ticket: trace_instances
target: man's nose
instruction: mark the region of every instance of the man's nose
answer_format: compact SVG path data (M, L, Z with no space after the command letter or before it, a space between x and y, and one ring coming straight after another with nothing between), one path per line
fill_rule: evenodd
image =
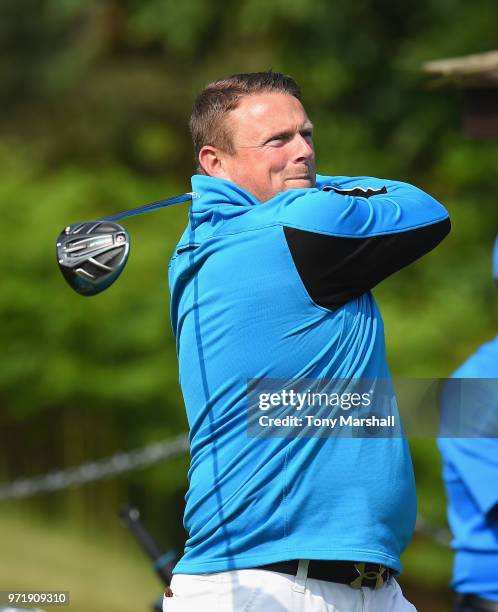
M306 160L314 156L314 150L312 141L300 134L297 134L295 138L295 151L296 161Z

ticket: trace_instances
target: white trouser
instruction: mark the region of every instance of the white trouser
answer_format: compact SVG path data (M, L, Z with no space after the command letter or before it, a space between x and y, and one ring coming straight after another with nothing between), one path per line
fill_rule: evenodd
M301 560L297 576L257 569L248 569L197 575L175 574L171 583L172 597L163 597L163 612L416 612L416 608L405 599L398 584L392 576L382 588L375 590L365 587L354 589L348 585L307 578L307 562Z

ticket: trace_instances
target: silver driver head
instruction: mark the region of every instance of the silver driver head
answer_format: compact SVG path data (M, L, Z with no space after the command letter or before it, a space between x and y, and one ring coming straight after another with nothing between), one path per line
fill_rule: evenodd
M84 296L89 296L97 294L109 287L119 276L127 261L130 245L128 231L117 222L103 221L83 222L66 227L57 238L56 247L58 264L65 279L72 289Z

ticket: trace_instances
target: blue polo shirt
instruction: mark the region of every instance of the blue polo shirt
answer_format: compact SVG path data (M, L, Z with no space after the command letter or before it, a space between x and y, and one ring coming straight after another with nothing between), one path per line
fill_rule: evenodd
M416 514L415 483L406 439L260 438L247 435L247 384L249 379L287 379L388 378L382 317L370 289L387 277L435 247L449 231L448 211L432 197L407 183L364 177L317 177L316 188L288 190L263 203L231 182L206 176L193 176L192 189L199 195L192 200L188 225L170 261L171 321L176 340L180 379L190 430L191 461L184 522L188 535L184 553L174 572L196 574L247 568L290 559L352 560L379 563L401 572L400 555L412 535Z
M437 442L443 458L443 475L448 501L448 520L454 536L452 546L455 552L452 587L457 592L474 594L490 600L498 601L498 437L483 438L440 438ZM452 378L498 378L498 337L483 345L453 374ZM480 387L479 407L472 407L473 412L480 412L484 420L486 411L498 412L498 399L493 392L495 385L487 387L483 383ZM488 397L481 396L488 390Z

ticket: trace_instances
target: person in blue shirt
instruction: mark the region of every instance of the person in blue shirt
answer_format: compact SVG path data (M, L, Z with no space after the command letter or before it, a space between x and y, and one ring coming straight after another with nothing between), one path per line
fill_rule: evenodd
M380 438L300 435L260 436L248 433L248 392L258 380L389 379L382 319L371 289L381 281L434 248L451 229L447 212L439 202L413 185L369 177L324 176L316 173L312 124L302 104L299 87L292 78L271 72L236 75L210 84L197 97L190 123L199 172L192 179L193 199L186 228L170 260L171 321L176 340L180 379L190 430L191 459L184 523L188 533L184 554L176 566L163 610L173 612L192 610L350 612L357 610L411 611L415 608L404 598L394 576L401 572L400 555L412 536L416 514L415 482L407 441L400 436Z
M443 437L438 440L438 445L443 458L443 475L448 501L448 520L454 536L452 546L455 552L452 587L457 594L454 612L498 612L498 444L497 431L490 428L485 437L475 437L475 433L467 430L461 432L461 437ZM497 387L493 381L498 378L498 337L483 345L454 372L452 379L483 379L471 382L472 388L465 397L476 405L461 407L460 414L471 411L470 417L478 416L479 424L493 422L488 416L496 418L498 407ZM498 284L498 238L494 245L493 264L493 279ZM456 405L454 401L451 406L442 405L450 416ZM485 379L494 379L487 383Z

